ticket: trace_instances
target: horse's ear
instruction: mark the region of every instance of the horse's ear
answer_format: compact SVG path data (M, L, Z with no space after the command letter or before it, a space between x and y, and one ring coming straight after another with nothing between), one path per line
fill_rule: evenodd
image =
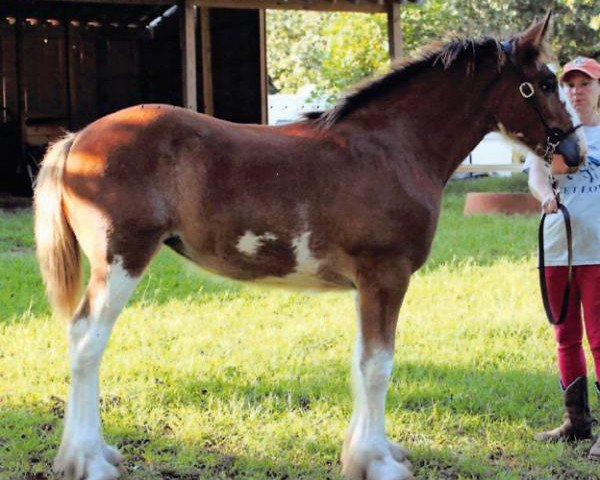
M548 10L543 20L534 22L528 29L518 36L517 41L517 52L522 62L529 62L538 59L541 55L550 56L550 49L548 41L552 30L552 10Z

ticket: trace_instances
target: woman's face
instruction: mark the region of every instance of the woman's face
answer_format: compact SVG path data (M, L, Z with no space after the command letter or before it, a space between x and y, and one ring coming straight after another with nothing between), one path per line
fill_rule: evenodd
M571 104L578 113L593 111L597 108L600 97L600 81L592 78L581 72L574 71L568 74L564 82L568 98Z

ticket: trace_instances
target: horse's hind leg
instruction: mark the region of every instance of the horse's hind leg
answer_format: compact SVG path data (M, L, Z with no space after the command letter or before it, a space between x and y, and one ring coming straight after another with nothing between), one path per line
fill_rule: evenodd
M404 449L388 440L385 433L384 419L385 413L385 403L393 362L395 332L400 305L407 287L410 273L406 268L399 271L389 272L379 270L379 275L370 273L358 284L358 331L354 354L353 371L354 405L353 415L346 437L342 454L343 474L348 478L354 480L404 480L412 478Z
M118 451L105 443L102 432L99 410L99 373L101 358L116 320L141 276L141 270L134 273L127 270L122 256L115 255L110 262L91 259L91 276L85 295L69 326L69 340L72 380L65 417L65 425L61 446L55 461L55 469L71 480L105 480L118 478L119 474L117 467L120 463L122 458ZM146 261L150 261L150 253Z

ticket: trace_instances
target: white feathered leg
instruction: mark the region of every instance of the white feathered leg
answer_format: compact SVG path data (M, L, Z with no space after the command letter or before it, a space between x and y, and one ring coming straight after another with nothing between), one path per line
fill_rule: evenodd
M63 473L68 480L109 480L118 478L119 474L117 467L122 462L122 457L118 451L106 444L103 437L99 409L99 371L102 356L116 319L139 280L130 276L122 266L121 259L117 258L108 268L106 275L93 274L86 294L86 298L69 326L69 336L71 363L71 386L67 404L62 442L54 464L56 472Z

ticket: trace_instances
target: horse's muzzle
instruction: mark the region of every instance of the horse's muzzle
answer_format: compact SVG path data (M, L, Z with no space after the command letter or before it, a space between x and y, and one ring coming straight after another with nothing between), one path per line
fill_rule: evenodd
M566 138L562 139L556 149L556 153L560 155L564 159L564 163L568 170L569 171L564 173L576 172L583 160L583 158L578 138L575 133L570 133Z

